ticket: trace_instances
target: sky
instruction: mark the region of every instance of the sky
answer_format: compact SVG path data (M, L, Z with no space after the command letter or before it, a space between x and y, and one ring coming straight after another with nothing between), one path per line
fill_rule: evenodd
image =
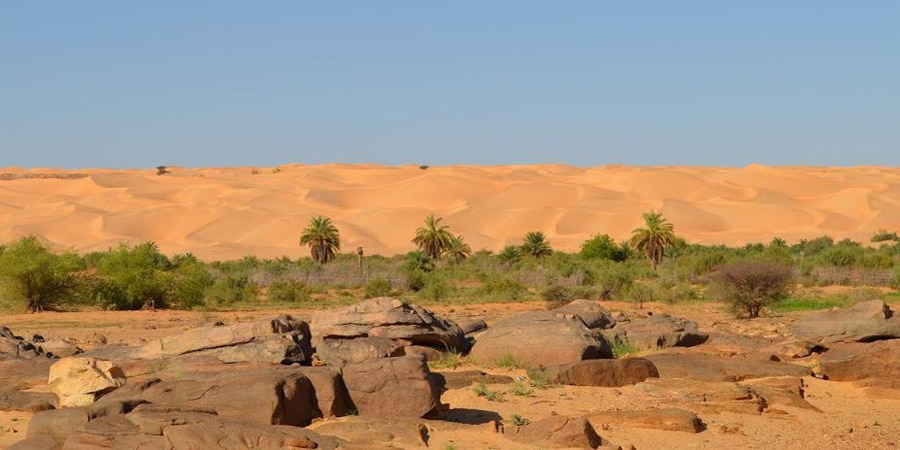
M452 164L691 165L739 167L750 165L900 166L900 2L894 0L857 2L762 0L667 1L369 1L137 1L63 0L51 2L9 1L0 4L0 166L80 168L86 167L141 168L168 165L189 167L348 163L448 165Z

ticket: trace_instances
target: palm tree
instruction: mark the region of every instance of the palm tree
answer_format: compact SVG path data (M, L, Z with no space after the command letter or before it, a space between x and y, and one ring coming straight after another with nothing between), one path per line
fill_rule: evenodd
M430 257L435 260L439 260L444 250L448 248L453 237L448 230L448 227L440 225L442 218L435 218L433 214L424 219L426 226L417 229L415 236L411 242L415 244Z
M674 231L674 226L662 217L661 213L652 210L643 214L646 227L633 230L631 238L629 242L633 248L644 253L651 262L655 271L662 259L666 249L675 245L677 240Z
M458 264L470 256L472 252L471 247L466 243L461 235L451 236L450 242L444 251L444 255L447 256L451 264Z
M552 253L552 249L546 239L544 234L539 231L534 231L526 233L521 249L524 254L532 256L536 258L540 258L548 256Z
M320 264L324 264L333 259L339 250L341 245L339 232L332 222L330 218L322 216L315 216L310 219L309 225L302 232L299 243L302 247L304 245L309 246L311 254L313 260Z

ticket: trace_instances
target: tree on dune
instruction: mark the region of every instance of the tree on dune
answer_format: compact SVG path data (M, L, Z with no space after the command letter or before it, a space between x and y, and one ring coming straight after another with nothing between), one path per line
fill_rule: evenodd
M309 225L302 232L299 242L301 246L309 246L312 259L320 264L324 264L333 259L340 248L341 244L339 231L332 222L330 218L322 216L315 216L310 219Z
M552 253L552 249L544 234L539 231L533 231L527 233L521 246L522 253L538 258L548 256Z
M644 253L651 262L655 270L663 258L666 249L675 245L677 239L674 233L674 226L663 217L661 213L652 210L643 214L646 227L633 230L630 241L630 245L635 249Z
M448 230L449 227L440 224L442 218L435 218L433 214L425 218L425 227L421 227L416 230L415 236L411 242L415 244L430 257L435 260L439 260L446 249L450 246L453 236Z
M461 235L452 236L444 252L444 254L452 264L457 264L468 258L472 252L471 247L466 243Z

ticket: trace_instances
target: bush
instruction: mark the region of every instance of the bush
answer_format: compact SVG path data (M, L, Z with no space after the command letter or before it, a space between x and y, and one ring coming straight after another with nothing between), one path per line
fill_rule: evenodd
M421 296L425 299L432 302L440 302L449 298L453 290L453 286L445 279L436 273L427 275L424 288L420 292Z
M542 297L548 304L548 308L551 309L565 305L575 299L574 293L568 288L564 286L554 284L547 287L542 293Z
M176 260L174 273L172 306L183 309L189 309L202 306L208 290L213 284L215 280L202 263L195 259L188 259Z
M617 245L609 235L605 234L601 235L595 235L583 243L580 250L580 255L587 259L601 259L615 261L624 261L625 257L624 253L618 244Z
M247 274L227 274L217 279L207 294L207 302L216 305L230 305L241 302L256 301L258 294L258 286Z
M615 297L620 298L624 296L631 288L634 282L634 275L628 267L621 263L606 264L604 268L598 271L597 276L597 284L600 288L600 295L603 300L609 300Z
M267 292L267 298L270 302L285 303L297 303L308 302L311 298L311 294L310 290L305 284L298 280L289 279L291 280L276 280L269 285Z
M510 300L514 301L518 300L527 292L527 288L521 283L515 280L507 278L490 278L484 283L478 291L479 294L495 298L500 298L504 300Z
M367 282L364 288L364 298L368 299L371 298L392 296L392 286L390 280L383 277L378 277Z
M793 270L789 267L781 265L759 261L747 261L724 265L713 277L715 287L723 298L728 301L739 315L744 314L750 318L758 317L762 308L773 304L785 298L791 291L794 285L794 277Z
M897 232L888 232L882 229L875 232L871 238L871 242L876 242L895 241L900 242L900 237Z
M71 300L79 285L75 272L80 265L77 255L70 253L56 255L34 237L30 235L12 243L0 255L0 276L8 293L8 297L16 308L20 308L27 312L33 312L55 308Z
M173 288L173 277L167 272L169 261L153 243L145 243L133 247L123 244L103 256L99 261L97 266L98 282L95 289L95 296L107 309L126 310L135 310L149 304L158 308L165 307Z

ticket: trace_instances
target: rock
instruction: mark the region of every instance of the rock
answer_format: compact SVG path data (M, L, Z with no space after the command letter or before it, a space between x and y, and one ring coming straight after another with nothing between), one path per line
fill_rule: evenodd
M585 416L593 425L602 427L606 425L653 429L667 431L677 431L691 433L698 433L705 430L703 423L695 413L677 408L665 408L663 409L636 411L608 411L591 413Z
M403 344L395 340L381 337L364 337L353 339L323 339L317 344L316 354L321 362L337 367L341 367L350 364L389 357L400 356L404 355Z
M354 407L342 377L338 371L332 368L326 367L300 367L293 370L298 371L308 378L312 384L318 408L324 418L346 416Z
M788 376L801 377L811 375L812 371L808 367L759 359L749 359L738 357L731 358L689 353L660 353L643 357L653 362L658 370L659 376L663 378L690 378L709 381L738 381L754 378L761 378L777 376Z
M154 436L143 434L137 426L122 415L102 417L91 421L84 425L82 429L72 431L67 437L61 449L68 450L96 450L119 449L160 449L165 448L165 441L162 436Z
M50 367L49 378L49 384L52 391L58 396L60 407L73 407L89 405L99 396L112 391L125 384L124 374L112 362L89 357L70 357L59 360Z
M780 377L764 378L749 380L740 384L749 387L765 400L767 408L774 406L785 406L797 408L813 410L819 412L820 410L805 400L805 393L806 385L802 378L788 376Z
M32 436L6 447L6 450L57 450L61 447L62 443L57 441L46 435L39 435L37 436Z
M231 450L281 450L306 449L333 450L341 446L341 439L329 436L323 436L311 430L290 426L276 425L265 425L210 415L201 422L182 425L167 426L163 431L166 448L182 450L203 450L208 449Z
M587 448L594 449L601 445L606 444L596 431L589 421L583 418L572 418L562 415L549 417L521 427L508 428L505 434L507 438L517 442L545 448Z
M295 320L289 316L281 316L270 319L239 323L232 325L197 328L178 334L164 337L150 342L139 348L134 356L141 359L158 359L205 351L211 351L225 362L256 361L285 363L308 361L311 353L309 325L304 322Z
M612 354L609 344L600 333L589 329L579 317L558 316L549 311L536 311L516 315L500 321L480 335L470 354L475 359L481 364L494 365L502 358L512 357L521 364L531 367L536 367L564 364L590 359L611 358Z
M7 392L0 392L0 411L14 411L35 412L54 409L57 402L55 394L44 393L9 391Z
M28 426L27 438L42 438L41 441L53 441L60 447L72 432L82 429L89 421L91 417L91 411L86 407L71 408L41 411L33 415Z
M801 318L792 324L791 329L794 336L800 339L825 346L840 342L866 342L884 339L900 338L900 318L894 316L892 311L882 300L872 300L858 303L850 308L812 313Z
M631 395L642 397L635 401L640 402L649 398L658 402L662 405L672 405L698 412L720 413L729 412L758 415L765 409L766 405L762 397L750 387L731 382L715 382L683 378L651 378L643 382L635 385Z
M4 389L23 390L36 386L43 385L47 382L49 376L50 366L56 361L48 359L18 359L0 360L0 384Z
M448 372L436 372L432 374L442 378L443 385L448 389L457 389L466 388L474 384L482 383L485 384L509 384L514 381L510 376L488 374L479 370L466 370L468 371Z
M32 343L26 341L20 336L15 335L8 327L0 326L0 355L8 357L12 359L26 359L45 358L47 357L40 348Z
M879 387L893 389L900 389L900 379L898 379L898 371L900 367L900 340L888 340L869 343L853 343L833 344L828 351L821 355L820 362L822 371L829 380L838 381L853 381L857 385L863 387Z
M370 415L384 418L401 417L423 417L436 412L440 404L440 391L436 381L432 377L424 360L416 357L396 357L379 359L356 364L349 364L342 369L343 378L351 398L360 415Z
M661 314L642 319L620 324L611 330L604 332L610 341L618 340L622 342L627 342L639 348L652 349L658 349L672 347L689 347L699 345L707 341L710 336L706 333L700 332L696 323L677 317Z
M446 353L430 347L412 345L401 348L403 355L423 358L429 362L439 361L445 357Z
M617 323L609 315L606 309L596 302L581 299L573 301L561 307L552 310L555 314L572 315L581 318L587 327L593 329L606 329L614 327Z
M463 320L457 321L458 325L465 335L468 335L482 331L488 328L487 324L484 320L480 319L469 319L467 320Z
M419 419L405 418L396 418L390 419L366 417L344 417L336 420L318 422L308 428L322 435L335 436L351 444L367 444L382 445L389 448L403 448L428 447L429 432L425 423Z
M539 370L547 383L581 386L617 387L639 383L649 378L659 376L657 369L651 361L641 358L626 358L613 360L596 360L582 361L565 365L549 366Z
M317 347L321 339L354 339L364 337L378 337L397 340L403 340L411 344L433 347L444 350L454 350L465 353L469 348L469 344L457 323L442 318L422 307L408 304L396 299L384 297L370 299L345 308L317 311L312 315L311 326Z

